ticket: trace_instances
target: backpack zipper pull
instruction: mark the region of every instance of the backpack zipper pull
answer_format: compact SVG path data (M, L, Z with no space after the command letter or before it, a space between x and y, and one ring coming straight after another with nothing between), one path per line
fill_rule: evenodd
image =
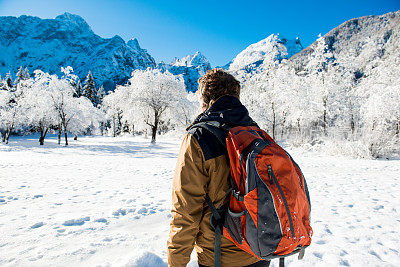
M273 184L274 182L273 178L273 174L271 165L267 165L267 169L270 179L270 183Z

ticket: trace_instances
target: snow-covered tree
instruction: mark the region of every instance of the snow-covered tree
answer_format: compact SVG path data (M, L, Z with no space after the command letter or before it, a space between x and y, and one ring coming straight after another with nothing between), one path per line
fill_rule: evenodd
M115 91L111 93L104 98L103 105L112 121L111 126L114 135L118 134L124 125L130 127L133 132L133 125L137 131L146 131L150 126L153 144L156 140L156 136L159 131L169 130L178 124L187 122L193 109L193 101L188 100L183 80L175 76L168 72L163 73L158 70L147 69L149 70L138 70L134 71L126 86L118 86Z
M95 103L96 95L96 90L94 78L91 72L92 71L89 71L84 83L82 95L89 99L92 103Z
M24 69L21 65L16 74L16 79L14 80L14 84L16 85L20 83L20 81L23 81L29 79L30 77L28 69L25 67Z
M14 87L13 81L11 77L11 73L9 72L6 74L5 83L7 90L12 91Z
M9 88L7 84L7 90L0 90L0 128L2 132L2 142L8 143L11 134L15 129L19 129L23 124L25 118L22 111L21 104L21 99L23 96L23 90L26 84L20 83L15 87L10 87Z
M8 87L5 79L2 79L1 75L0 78L0 90L8 90Z
M111 128L113 137L116 137L121 132L122 124L122 115L123 111L122 110L126 108L126 101L128 101L128 95L125 95L126 91L124 86L118 86L113 92L110 91L108 95L105 96L102 105L103 110L106 114L106 117L109 121L109 128Z
M24 72L25 80L26 80L30 78L30 74L28 69L29 68L25 67Z
M361 100L360 109L360 119L363 127L362 130L363 142L367 144L370 152L373 157L388 157L393 154L400 155L400 57L389 57L374 68L366 70L365 77L358 85L356 93ZM376 60L381 61L381 59Z
M96 93L95 102L95 106L97 107L101 105L105 95L105 91L103 85L102 85L97 89Z
M177 103L174 109L170 109L166 112L172 112L173 114L166 115L171 118L172 124L182 129L186 129L191 123L194 119L196 115L200 113L200 106L198 96L194 93L189 92L186 97L183 96Z
M75 91L74 96L79 98L80 97L83 95L83 90L81 82L79 78L78 78L76 82L74 81L72 85L74 87Z
M52 76L37 69L34 73L34 78L26 81L30 84L26 88L24 92L24 96L21 100L21 104L23 111L25 115L27 124L33 127L34 130L38 130L40 133L39 142L40 146L44 144L45 137L52 126L56 126L58 121L57 113L53 104L51 101L52 91L54 89L48 86L52 83L52 79L57 79L56 76Z
M151 128L152 139L151 142L156 143L156 136L160 123L164 117L164 113L169 109L174 109L179 102L186 97L186 93L184 83L182 79L178 79L173 75L168 72L162 73L158 70L149 69L144 71L140 70L134 71L131 79L129 81L130 83L129 87L132 95L133 104L136 104L140 109L141 117L146 124Z
M66 145L68 145L67 133L71 133L75 134L82 133L86 133L89 129L93 130L99 127L99 123L104 121L104 113L99 109L94 107L90 100L83 96L77 98L76 89L79 82L71 67L61 68L63 75L60 79L55 75L51 75L40 70L34 70L34 78L30 78L28 70L20 67L17 76L15 85L13 85L10 74L5 81L0 79L1 88L0 93L0 129L2 141L7 143L12 132L21 131L40 131L39 144L43 145L46 136L50 129L55 128L59 130L59 144L61 140L61 133L64 132Z
M77 98L73 96L75 92L70 80L75 80L76 76L72 74L72 70L71 66L66 68L60 68L65 75L60 79L53 75L49 83L49 87L54 89L51 92L51 101L57 113L59 127L59 141L62 130L64 132L65 140L65 145L68 145L68 141L67 136L68 132L78 133L89 127L94 123L98 122L102 115L98 109L94 108L90 101L85 97Z

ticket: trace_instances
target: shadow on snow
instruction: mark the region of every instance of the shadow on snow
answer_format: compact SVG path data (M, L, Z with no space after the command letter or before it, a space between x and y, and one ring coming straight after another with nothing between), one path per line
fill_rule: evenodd
M88 155L92 154L98 156L105 155L109 156L112 155L121 155L121 154L138 158L164 157L167 158L176 157L178 153L176 144L167 140L160 140L155 144L150 144L150 139L146 139L142 137L115 137L93 136L78 136L78 140L73 140L73 136L69 136L69 146L64 145L65 140L62 137L60 146L58 143L57 134L49 134L46 138L43 146L39 146L39 133L26 136L12 136L8 145L4 145L0 146L0 150L7 151L25 151L29 150L36 153L42 153L47 154L54 153L63 154L66 149L78 155Z

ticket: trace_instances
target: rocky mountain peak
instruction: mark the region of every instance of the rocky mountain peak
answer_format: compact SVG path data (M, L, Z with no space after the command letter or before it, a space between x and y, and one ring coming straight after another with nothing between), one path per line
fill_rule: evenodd
M92 31L90 27L87 23L82 17L78 15L66 12L62 14L57 16L55 19L63 23L68 23L74 25L83 30L88 31Z
M141 49L141 47L140 46L137 38L134 38L130 40L127 43L127 45L136 50L140 51Z
M299 52L303 49L299 38L291 39L283 37L278 34L272 34L264 39L256 43L249 45L247 48L237 55L229 67L229 70L235 72L235 71L246 70L246 72L252 72L253 70L261 65L271 65L280 63L283 59L287 59Z
M134 69L145 69L149 67L156 67L155 61L145 50L140 48L137 38L126 43L118 34L111 38L103 38L95 34L85 20L80 16L69 13L65 13L53 19L43 19L31 16L9 17L0 17L0 65L0 75L3 76L10 71L13 76L20 66L25 67L32 71L37 69L54 74L60 74L60 67L72 66L77 76L83 80L86 76L89 70L91 70L98 86L102 85L108 90L113 90L116 84L122 84L126 82Z

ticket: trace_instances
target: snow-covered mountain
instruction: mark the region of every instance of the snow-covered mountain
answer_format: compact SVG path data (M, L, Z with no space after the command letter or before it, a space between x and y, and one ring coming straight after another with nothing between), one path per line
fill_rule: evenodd
M59 73L61 66L72 66L75 72L82 80L86 75L90 69L98 86L102 85L109 90L114 88L116 84L123 84L131 76L131 70L157 66L154 60L146 51L140 47L137 39L132 39L127 43L118 35L111 38L102 38L94 33L84 19L79 16L68 13L64 13L54 19L43 19L36 17L23 15L19 17L6 16L0 18L0 73L3 77L9 71L14 75L20 66L26 66L31 71L38 69L51 73Z
M167 64L162 62L158 64L158 68L164 71L168 71L175 75L182 75L184 79L187 91L193 92L197 91L198 84L197 81L200 77L206 73L206 71L211 69L211 66L208 60L201 53L197 51L194 55L189 55L181 59L174 59L171 63Z
M288 47L280 45L279 39L274 36L250 46L236 57L229 70L242 82L243 87L241 99L248 109L251 115L262 127L271 131L273 136L288 131L287 136L302 135L305 142L327 137L348 142L352 149L361 155L369 155L373 157L389 157L400 154L399 130L400 125L400 10L382 15L368 16L352 19L343 23L318 39L308 47L298 53L287 53Z
M395 36L400 36L400 11L387 13L383 15L374 15L351 19L343 23L326 34L321 38L305 49L291 58L288 62L289 66L296 69L297 73L304 75L308 73L307 64L321 51L318 51L318 45L324 42L325 48L324 54L330 53L334 64L339 65L345 68L354 68L357 73L358 78L362 78L367 70L373 68L391 58L398 58L400 54L400 39Z
M170 71L173 75L182 75L188 91L196 91L198 78L211 68L209 61L199 52L174 61L168 64L162 62L157 64L148 52L140 47L138 40L135 38L127 42L117 35L112 38L102 38L94 33L84 19L79 16L68 13L64 13L54 19L43 19L31 16L11 17L13 16L0 17L0 75L4 77L9 72L14 76L20 66L27 67L30 71L40 69L46 72L60 74L60 66L72 66L75 73L83 80L90 69L98 86L102 85L108 90L113 90L116 84L124 84L131 75L132 70L136 69L157 68Z
M282 37L278 34L272 34L264 39L247 47L247 48L238 54L229 65L229 71L239 76L246 76L262 69L268 69L280 63L283 59L287 59L304 49L303 48L299 38L289 39Z
M335 65L341 65L341 67L350 67L358 69L355 75L361 77L366 70L375 67L377 57L382 58L382 62L390 57L398 57L400 49L400 40L392 37L400 32L400 11L387 13L383 15L373 15L352 19L343 23L323 36L304 50L299 39L287 39L282 37L278 34L273 34L262 40L249 46L235 57L234 60L225 65L234 74L240 79L249 78L259 73L264 73L269 71L280 64L284 58L288 60L284 62L290 68L294 68L297 74L303 75L307 75L308 71L307 66L311 59L315 59L316 54L320 53L321 46L324 46L323 54L330 54L331 62Z

